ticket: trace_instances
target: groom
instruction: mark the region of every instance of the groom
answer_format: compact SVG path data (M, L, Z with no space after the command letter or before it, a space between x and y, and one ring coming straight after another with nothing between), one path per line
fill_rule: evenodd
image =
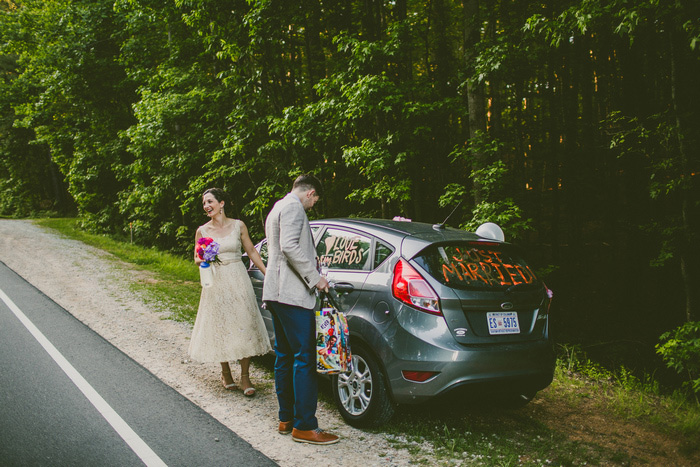
M282 435L291 433L294 441L315 444L333 444L339 440L338 436L319 430L316 417L317 397L315 326L315 315L313 309L316 303L315 290L328 290L329 283L317 271L316 251L307 216L305 211L311 209L320 197L322 190L320 181L312 175L304 174L295 179L292 191L276 203L266 219L265 229L268 245L268 262L263 288L263 299L272 315L276 339L275 383L279 406L279 431Z

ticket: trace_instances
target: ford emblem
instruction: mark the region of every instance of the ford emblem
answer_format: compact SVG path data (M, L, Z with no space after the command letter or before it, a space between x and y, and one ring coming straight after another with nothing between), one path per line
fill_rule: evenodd
M501 304L501 308L504 310L509 310L513 309L514 305L510 302L505 302Z

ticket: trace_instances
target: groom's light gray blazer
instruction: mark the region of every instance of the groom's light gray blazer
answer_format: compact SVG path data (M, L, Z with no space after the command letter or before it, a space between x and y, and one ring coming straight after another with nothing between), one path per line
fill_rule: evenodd
M317 268L316 251L307 215L299 198L294 193L290 193L276 203L266 219L265 230L268 248L268 262L263 288L263 301L275 301L312 310L317 302L312 290L321 278Z

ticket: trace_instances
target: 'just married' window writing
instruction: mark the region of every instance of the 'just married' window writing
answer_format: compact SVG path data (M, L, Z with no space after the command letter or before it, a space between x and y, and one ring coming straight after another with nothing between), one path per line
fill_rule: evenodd
M521 284L532 284L538 279L530 267L524 260L509 250L503 249L496 246L465 244L456 245L444 245L433 248L422 254L418 260L430 274L444 284L454 287L508 287Z

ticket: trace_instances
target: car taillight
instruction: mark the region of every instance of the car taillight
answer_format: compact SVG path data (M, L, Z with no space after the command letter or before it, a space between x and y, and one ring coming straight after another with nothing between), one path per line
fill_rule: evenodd
M414 371L402 370L402 375L406 380L414 382L425 382L433 377L438 374L438 372L430 371Z
M394 269L394 275L392 285L392 292L395 298L422 311L438 315L442 315L439 304L438 296L432 288L419 273L404 260L400 259L397 263Z

